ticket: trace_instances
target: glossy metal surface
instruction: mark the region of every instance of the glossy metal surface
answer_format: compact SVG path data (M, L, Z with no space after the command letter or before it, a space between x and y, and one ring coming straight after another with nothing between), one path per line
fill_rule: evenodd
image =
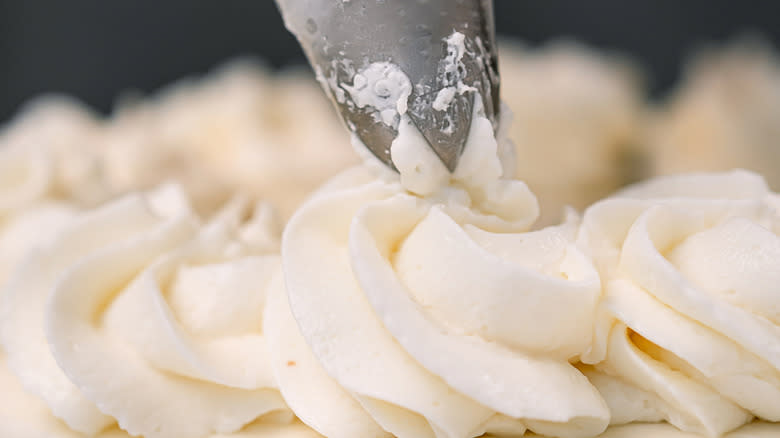
M395 64L409 77L414 90L408 100L408 114L436 153L450 170L454 170L465 145L471 122L475 92L458 93L445 111L433 109L433 103L439 91L458 82L477 90L482 99L487 116L496 124L499 108L499 84L492 0L277 0L288 28L297 36L320 81L337 106L346 124L378 158L391 167L390 144L397 134L396 126L378 123L370 108L359 108L344 91L342 84L352 84L355 74L373 63L388 62ZM462 60L462 68L454 73L445 74L447 51L446 39L456 31L465 35L466 52Z

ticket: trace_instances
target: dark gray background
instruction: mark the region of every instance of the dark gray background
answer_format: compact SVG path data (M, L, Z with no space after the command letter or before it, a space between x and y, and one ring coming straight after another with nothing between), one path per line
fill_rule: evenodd
M296 41L284 30L273 0L0 0L0 122L11 115L23 101L45 92L60 92L75 95L98 109L108 110L117 94L126 90L149 92L182 76L203 72L225 60L247 54L260 56L276 67L302 61ZM746 32L757 32L776 46L780 45L780 0L496 0L497 25L500 33L519 37L534 44L561 37L575 37L597 47L621 51L635 57L648 72L648 82L654 95L659 96L675 82L685 54L702 43L723 41Z

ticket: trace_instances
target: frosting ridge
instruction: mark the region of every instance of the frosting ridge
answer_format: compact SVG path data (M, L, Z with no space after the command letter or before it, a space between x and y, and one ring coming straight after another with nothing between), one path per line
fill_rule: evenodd
M2 298L3 315L0 330L9 368L26 390L45 404L73 436L109 436L113 433L139 435L149 438L231 436L252 423L289 423L294 419L279 392L268 362L268 349L263 329L267 288L281 275L277 245L261 229L269 225L263 205L256 208L257 217L249 217L251 208L245 200L237 199L211 221L204 224L192 211L186 198L177 186L165 186L149 194L133 194L76 217L51 242L30 254L12 276Z
M332 180L299 209L285 229L282 250L289 305L305 344L297 343L306 367L320 370L318 391L340 401L376 437L382 429L396 436L471 437L486 433L521 434L527 429L557 437L591 437L603 431L608 421L607 406L586 378L568 362L586 351L600 286L596 269L574 243L578 221L573 215L568 224L535 232L527 232L539 213L536 200L525 185L505 174L497 141L491 129L474 129L458 168L444 184L424 194L406 185L403 174L393 177L369 165L359 166ZM325 435L331 430L299 394L284 393L291 390L282 379L279 384L286 399L298 399L299 408L313 415L303 420ZM564 301L577 302L561 317L546 311L533 315L529 308L555 309ZM483 114L475 113L475 124L485 118ZM278 352L286 357L294 352Z
M579 239L600 266L606 294L600 306L602 321L596 325L595 346L584 359L596 367L587 371L612 408L613 422L665 419L683 430L717 437L757 417L769 421L780 421L780 363L777 359L780 332L775 315L778 267L780 263L780 238L776 231L780 214L769 201L774 196L759 176L741 170L727 173L663 177L639 185L591 207L584 217ZM625 411L628 405L615 402L637 388L652 408Z

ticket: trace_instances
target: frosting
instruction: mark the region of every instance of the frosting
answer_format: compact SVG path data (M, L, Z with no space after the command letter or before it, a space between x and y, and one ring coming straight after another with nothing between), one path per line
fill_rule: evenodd
M659 423L653 424L639 424L611 427L597 438L702 438L702 435L694 434L681 431L673 426L666 424ZM724 438L773 438L777 436L778 428L777 424L761 423L752 423L731 433L724 435ZM528 437L536 438L535 434Z
M463 81L463 76L462 72L466 67L464 61L464 57L469 51L467 48L466 37L463 33L455 31L444 39L447 54L440 62L440 66L444 77L442 82L447 86L438 92L437 98L435 100L438 104L433 105L435 110L440 111L445 111L455 94L463 94L467 92L476 92L476 88L466 85Z
M566 205L582 209L610 194L628 182L640 179L643 170L636 164L644 162L637 147L642 142L645 117L644 92L638 72L634 65L624 59L571 42L563 41L532 49L510 40L499 41L502 100L514 111L514 122L506 127L517 148L516 166L518 178L526 182L539 199L541 206L540 224L558 224Z
M11 273L30 251L45 243L53 237L76 216L77 211L72 205L58 202L44 202L7 216L4 220L0 219L0 271L0 290Z
M44 151L34 146L27 148L6 146L0 149L0 216L4 219L15 212L32 204L46 197L51 183L51 165Z
M0 131L0 219L10 203L27 202L31 199L54 199L91 207L130 192L150 189L164 182L176 182L183 188L199 213L213 214L237 191L272 202L286 219L307 195L327 179L358 161L332 108L310 76L294 71L274 76L256 62L238 61L227 65L202 79L182 81L149 98L124 98L109 118L99 118L79 104L63 98L49 97L33 102Z
M339 87L357 106L376 108L376 120L399 130L390 152L398 173L389 170L354 141L367 162L327 182L299 209L280 242L280 226L269 204L251 204L255 195L268 195L289 215L315 186L353 161L330 109L310 81L272 79L250 64L233 65L204 81L178 84L155 99L123 104L114 117L102 122L76 104L55 98L32 106L0 135L0 436L49 436L79 438L376 437L542 436L575 438L694 437L763 438L778 435L780 390L780 199L759 176L744 171L660 178L629 188L589 208L582 219L570 213L562 224L529 231L540 214L536 198L525 184L512 179L516 171L550 201L550 191L564 185L581 200L621 183L622 174L610 170L633 138L638 92L633 76L621 65L594 59L579 50L562 49L515 66L504 94L518 110L520 153L516 161L508 129L509 110L504 107L497 136L476 98L469 137L457 169L449 173L405 112L412 85L396 65L376 62ZM734 120L728 79L703 75L720 94L692 113L713 116L706 126L726 129L722 139L751 138ZM435 95L433 110L445 112L458 94L474 90L453 81ZM749 96L774 96L774 63L759 63L755 76L765 81L766 94L749 88ZM450 73L458 69L464 49L461 33L445 40ZM82 209L124 192L155 186L167 178L182 184L129 195L89 212ZM551 145L565 148L550 173ZM189 204L201 212L218 212L204 223ZM249 193L223 202L236 187ZM732 145L727 163L741 162ZM545 150L545 160L534 159L532 150ZM759 127L771 119L755 115Z
M80 104L67 98L48 97L32 101L0 134L0 216L8 199L5 195L45 197L73 201L83 204L94 204L103 200L107 194L102 184L98 156L99 150L97 140L101 130L99 120Z
M231 63L200 80L188 80L175 84L152 98L125 102L110 121L107 134L105 159L106 173L119 192L153 186L163 181L174 180L180 183L194 200L199 211L211 213L222 205L231 192L241 191L270 202L279 210L283 219L288 218L306 196L329 178L358 161L332 107L310 76L294 71L273 75L258 63L245 60Z
M405 114L407 110L407 103L412 91L412 85L408 77L397 65L387 62L378 62L370 64L354 76L352 85L341 84L341 86L348 94L356 107L370 109L377 123L383 123L388 126L397 127L399 115Z
M0 289L10 272L29 250L47 239L55 233L75 214L76 208L70 199L59 199L57 187L63 185L58 183L56 168L57 158L52 152L34 138L37 136L45 138L48 131L59 132L50 125L57 125L57 112L53 106L45 110L38 106L34 106L21 121L23 126L15 124L13 128L4 132L0 138ZM29 120L43 120L40 132L26 126ZM74 157L72 161L79 162L78 157Z
M780 148L776 145L780 134L780 57L770 43L751 39L743 39L722 47L708 48L692 58L675 93L648 118L647 150L655 174L670 174L695 171L724 171L736 168L748 169L764 176L772 190L780 190Z
M504 175L499 146L487 119L477 110L464 154L456 171L445 179L418 174L410 180L403 165L399 176L367 163L332 180L301 207L285 228L282 250L289 309L283 296L271 300L278 306L273 322L287 338L272 349L274 367L283 395L302 420L326 436L385 436L387 432L400 437L472 437L483 433L520 434L527 429L558 437L591 437L603 431L609 419L606 405L585 377L569 363L587 349L600 282L595 268L574 244L577 225L575 217L563 226L527 232L539 213L535 198L523 183ZM397 142L408 142L402 157L394 154L393 160L419 160L428 146L402 134ZM301 334L289 334L296 321ZM343 429L337 419L351 419ZM416 182L428 185L421 191Z
M613 423L666 420L681 429L707 436L719 436L755 418L780 422L780 331L776 288L780 281L780 211L762 177L747 172L737 171L721 174L700 174L660 178L632 187L586 210L578 241L591 253L601 273L605 296L600 306L601 319L596 325L593 348L583 359L595 367L582 367L610 405Z
M125 436L125 432L150 438L228 436L259 420L256 430L263 430L263 424L289 423L292 418L279 392L268 362L268 352L263 328L267 289L281 274L273 230L259 231L270 225L266 206L256 208L257 217L246 220L248 203L238 199L205 225L192 212L180 188L166 185L150 194L133 194L76 217L45 245L31 252L13 273L2 296L0 330L8 368L3 378L15 377L31 399L22 421L3 427L37 428L68 431L64 436ZM43 418L40 425L24 418ZM312 435L301 427L300 435Z
M4 359L0 356L0 386L4 389L0 394L0 432L3 436L14 437L45 437L68 438L84 438L88 436L74 431L62 422L52 415L47 405L40 400L26 392L14 374L10 372ZM253 438L317 438L318 434L299 422L286 423L286 420L281 422L265 421L257 421L243 428L239 434L213 434L208 438L225 438L230 437ZM132 438L124 431L114 426L94 436L94 438Z

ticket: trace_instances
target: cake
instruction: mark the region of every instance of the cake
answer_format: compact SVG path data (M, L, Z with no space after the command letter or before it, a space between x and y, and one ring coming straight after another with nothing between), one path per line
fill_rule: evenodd
M264 90L268 78L255 65L239 64L202 83L183 83L149 101L124 101L116 114L105 120L70 100L40 101L7 126L0 139L0 434L4 437L195 438L414 437L539 436L561 438L764 438L780 436L780 343L780 197L756 172L736 171L657 177L616 192L552 225L538 225L541 204L533 190L513 172L518 161L505 108L497 136L478 104L474 109L472 130L458 168L450 175L408 123L392 146L397 174L365 152L360 163L343 139L317 142L316 134L338 126L314 109L312 131L301 132L267 102L288 102L294 110L309 101L310 81ZM280 155L286 140L295 148Z

